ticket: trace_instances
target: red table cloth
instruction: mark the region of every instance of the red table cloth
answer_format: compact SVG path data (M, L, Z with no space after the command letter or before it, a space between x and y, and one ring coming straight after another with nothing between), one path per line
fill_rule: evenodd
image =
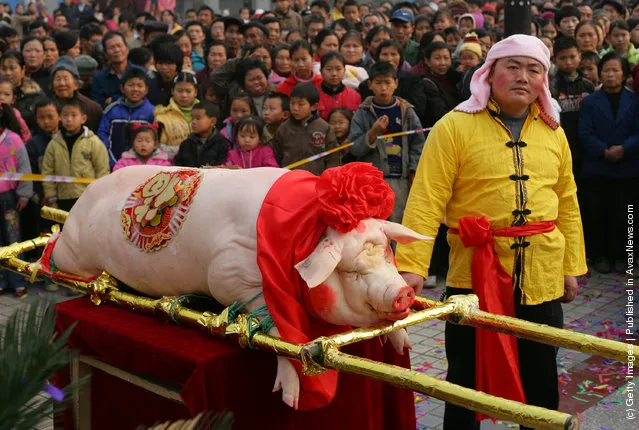
M82 355L88 355L128 371L181 388L182 405L160 397L128 383L93 369L91 388L92 398L92 429L134 429L140 425L150 426L156 422L193 416L202 411L232 411L235 422L234 429L360 429L364 430L399 429L416 429L413 391L409 391L356 375L340 374L336 397L328 407L306 412L296 412L281 402L281 392L272 393L276 370L276 355L260 351L242 349L223 340L210 337L195 329L161 321L154 318L110 305L95 306L85 297L57 304L57 330L61 332L77 322L68 344ZM377 338L343 348L343 352L410 368L409 354L396 355L389 341L383 348ZM68 380L67 369L56 374L55 383L63 387ZM57 418L58 424L65 428L72 428L69 414Z

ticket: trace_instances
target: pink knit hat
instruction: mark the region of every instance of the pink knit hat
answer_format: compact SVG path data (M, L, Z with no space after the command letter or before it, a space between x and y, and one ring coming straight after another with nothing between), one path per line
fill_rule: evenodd
M489 51L484 64L473 75L470 86L471 97L457 106L454 110L470 113L476 113L486 108L491 94L491 85L487 82L492 67L498 59L515 56L523 56L533 58L542 64L546 72L544 77L543 88L538 97L538 101L545 114L558 123L559 116L551 102L551 95L549 90L548 71L551 67L549 50L537 37L525 35L513 35L495 44Z

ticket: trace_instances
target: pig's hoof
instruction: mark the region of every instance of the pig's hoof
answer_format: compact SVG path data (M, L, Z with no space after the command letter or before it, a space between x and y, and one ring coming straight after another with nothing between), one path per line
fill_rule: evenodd
M298 374L291 362L287 359L283 357L278 357L277 360L278 364L276 380L274 385L273 392L275 392L282 389L282 401L297 411L299 402L300 383Z
M388 334L388 336L394 348L398 354L403 355L405 348L412 349L412 346L408 335L406 329L401 329L392 332Z

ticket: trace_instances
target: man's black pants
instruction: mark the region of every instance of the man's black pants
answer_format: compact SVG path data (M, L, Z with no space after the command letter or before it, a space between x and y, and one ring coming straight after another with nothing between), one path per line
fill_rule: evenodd
M518 348L520 372L527 403L556 411L559 404L559 396L556 359L557 351L555 347L518 338ZM475 328L446 322L445 334L448 368L447 381L469 388L475 388ZM518 289L515 295L515 314L517 318L563 329L563 311L559 300L528 306L520 305ZM479 429L479 423L475 421L475 412L446 402L443 430L464 430ZM448 297L459 294L468 294L470 290L447 287L446 292ZM520 426L522 430L527 428Z

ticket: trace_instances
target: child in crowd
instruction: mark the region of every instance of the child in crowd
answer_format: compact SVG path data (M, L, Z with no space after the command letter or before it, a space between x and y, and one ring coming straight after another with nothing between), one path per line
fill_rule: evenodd
M313 73L313 52L311 44L305 40L300 39L294 42L291 46L290 51L292 66L292 71L289 77L277 87L277 92L290 96L292 90L298 83L305 82L310 82L319 89L322 82L322 77Z
M200 95L201 99L215 104L219 106L222 104L222 100L217 93L216 81L210 79L204 86L204 87L200 89Z
M460 65L457 71L465 71L473 69L482 62L482 54L481 45L476 33L472 32L467 34L459 50L459 55Z
M581 61L579 66L579 70L581 71L584 78L590 80L594 85L597 90L600 86L600 82L599 78L598 67L600 59L599 55L595 52L590 51L586 51L581 54Z
M584 154L583 144L580 142L578 134L579 113L584 97L594 92L595 88L594 84L585 78L579 68L581 57L576 40L571 37L561 37L554 44L554 61L557 68L557 72L550 82L550 91L552 96L559 104L561 125L566 135L572 153L573 171L575 179L579 181Z
M78 57L81 53L80 41L79 36L77 33L69 31L64 31L62 32L57 32L53 35L59 52L59 56L69 55L72 59Z
M397 72L391 64L386 62L379 62L371 66L369 86L374 95L367 98L356 112L351 123L350 140L353 144L350 151L358 161L370 162L384 173L384 177L396 194L395 205L392 215L389 219L394 222L401 222L411 183L421 154L425 139L423 132L386 139L378 139L379 135L422 129L418 116L406 101L393 95L398 85Z
M58 132L60 119L59 112L59 104L48 98L44 97L39 99L34 108L37 126L34 135L25 145L29 158L32 173L41 175L43 158L47 147L53 136ZM40 217L40 211L44 198L44 193L42 182L37 181L33 182L34 193L28 205L22 213L22 236L26 238L35 237L46 230L48 223Z
M0 181L0 246L7 246L14 242L20 242L20 224L18 212L22 211L26 206L33 193L32 181ZM9 172L32 173L26 148L18 133L20 132L20 126L13 112L13 108L5 103L0 103L0 171ZM23 276L6 270L0 270L0 294L4 293L5 288L9 287L14 288L16 297L24 297L26 293L26 283Z
M192 109L200 101L196 98L198 91L198 86L197 81L193 72L185 71L178 73L173 83L173 87L171 91L172 96L167 107L161 106L156 107L154 114L156 122L160 124L161 129L160 136L160 146L169 156L170 161L174 158L178 151L180 144L188 137L191 132Z
M232 98L230 109L230 116L224 120L221 133L231 144L234 149L236 146L236 126L241 118L247 115L254 115L256 112L250 97L245 93L241 92Z
M127 59L130 63L139 67L143 69L148 73L152 73L154 69L154 60L153 53L149 49L142 47L130 49Z
M273 167L279 167L272 148L263 144L263 137L264 123L260 117L247 115L240 119L237 126L237 148L230 151L228 155L227 166L231 167L240 168Z
M146 71L138 68L130 68L121 79L120 89L123 96L105 108L98 130L98 136L108 149L110 166L113 167L120 158L123 152L130 149L127 139L127 128L134 124L151 124L154 120L154 112L155 108L146 98L149 90Z
M462 40L462 36L457 27L453 26L445 29L444 34L446 38L446 43L450 51L456 53L458 46Z
M209 102L204 101L198 103L193 107L191 124L192 134L180 145L179 150L174 160L175 165L180 166L188 167L217 166L222 165L227 161L230 143L222 134L217 132L216 127L217 121L220 114L218 106Z
M172 166L168 158L168 154L158 147L159 143L157 131L158 131L158 124L154 123L150 124L146 123L134 123L131 127L131 149L123 152L120 158L113 168L113 172L121 168L130 166L139 165Z
M279 93L271 93L266 96L262 112L262 116L265 124L263 136L264 142L262 143L269 144L279 127L290 115L289 99L286 95Z
M342 145L348 142L350 127L353 116L353 111L346 108L336 108L328 114L327 120L331 127L333 128L338 146Z
M350 126L353 116L353 111L343 108L337 108L330 112L328 117L328 121L335 133L337 141L337 145L341 146L348 143L349 138ZM346 164L355 161L355 157L348 151L340 152L340 154L343 154L342 160L342 164Z
M464 38L472 29L476 27L475 23L475 19L472 14L467 13L460 16L458 20L458 26L460 34Z
M272 141L272 145L279 165L283 167L306 158L336 147L337 143L334 131L328 123L319 117L317 110L319 103L319 92L316 86L310 82L305 82L296 85L291 93L290 100L291 117L280 126ZM340 154L333 154L303 165L300 168L319 175L326 169L340 165Z
M321 67L322 81L320 89L320 98L318 110L321 118L327 120L330 112L337 108L341 107L352 110L356 110L361 103L361 97L358 92L350 88L344 86L342 82L345 74L345 62L343 56L337 52L329 52L322 57L321 62Z
M106 147L97 136L84 125L87 120L86 105L76 98L63 101L60 113L62 127L60 131L54 135L46 149L42 164L42 174L90 178L99 178L109 174L109 165ZM58 182L43 182L45 201L48 206L69 211L88 185Z
M20 126L20 130L19 134L24 142L27 142L32 136L29 128L19 112L14 106L16 99L16 93L14 84L10 80L0 75L0 103L4 103L10 106L12 106L13 112Z

